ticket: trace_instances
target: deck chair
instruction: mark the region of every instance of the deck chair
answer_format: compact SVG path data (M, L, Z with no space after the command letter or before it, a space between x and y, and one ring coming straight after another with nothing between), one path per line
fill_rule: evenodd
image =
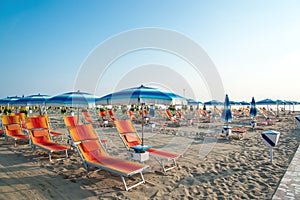
M99 140L94 129L91 124L84 124L82 125L77 125L72 127L68 127L69 132L71 136L73 142L83 162L85 168L89 173L89 166L91 166L111 172L120 175L124 185L126 191L139 185L145 182L142 172L149 166L143 164L127 161L114 157L108 155L103 148L102 144ZM129 177L136 174L140 174L142 180L139 182L129 187L126 185L125 177Z
M22 140L28 140L28 134L24 134L21 127L21 121L19 116L15 115L13 116L2 116L2 124L4 128L4 136L6 140L9 138L13 139L14 141L14 145L16 146L17 141Z
M21 127L23 131L27 131L26 124L26 117L25 113L14 113L11 115L15 115L20 117L21 123Z
M131 110L128 110L127 112L129 116L132 121L137 121L137 118L136 117Z
M39 115L37 116L33 116L35 117L39 117L43 118L40 120L45 120L46 122L45 126L46 126L49 132L51 139L54 137L59 136L60 136L62 139L64 134L60 132L53 131L51 123L48 115Z
M109 115L111 120L114 121L116 121L117 120L115 116L114 115L113 109L112 111L111 109L107 111Z
M56 143L52 140L51 139L49 134L47 130L45 129L31 129L30 131L29 129L31 144L32 148L38 147L47 152L48 152L50 162L51 161L52 161L51 153L55 152L59 152L64 151L65 153L65 158L69 157L68 156L67 149L68 151L69 147L65 145L63 145ZM58 159L56 160L60 160L62 159Z
M83 124L79 121L78 122L78 117L76 116L64 116L63 118L66 126L67 128L70 127L78 125L79 125ZM109 140L101 139L101 141L104 145L105 143L105 149L106 149L108 141ZM69 134L69 142L67 142L71 145L72 145L71 142L71 137Z
M134 151L133 146L140 145L142 144L141 140L139 136L136 131L135 127L133 125L130 120L116 120L115 122L119 135L122 140L123 143L128 151ZM176 161L180 156L180 154L172 153L153 148L150 148L146 151L158 161L164 172L165 172L174 168L177 167ZM174 162L172 166L168 168L165 167L164 161L170 162L170 161Z
M63 117L66 127L80 125L78 124L82 124L80 120L79 121L77 116L65 116Z
M103 126L105 127L109 126L113 126L114 125L113 120L110 119L110 121L107 117L107 115L105 111L100 111L98 114L101 118L103 122Z
M85 111L87 112L82 112L82 115L84 119L85 123L92 124L92 125L101 126L102 128L103 124L104 123L99 122L95 122L92 118L89 112Z
M233 127L231 130L231 132L236 134L238 138L238 139L242 139L247 132L247 130L243 127Z

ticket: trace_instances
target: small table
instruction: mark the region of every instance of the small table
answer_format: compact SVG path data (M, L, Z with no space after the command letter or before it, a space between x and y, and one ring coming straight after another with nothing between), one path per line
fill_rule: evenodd
M132 146L133 150L134 148L134 151L136 151L131 153L131 158L134 160L136 160L140 162L143 162L149 159L149 152L146 151L150 148L151 148L151 146L141 145L135 145L137 146Z
M231 135L231 128L233 127L229 126L226 125L222 127L222 134L223 132L226 136L227 141L229 138L230 133Z

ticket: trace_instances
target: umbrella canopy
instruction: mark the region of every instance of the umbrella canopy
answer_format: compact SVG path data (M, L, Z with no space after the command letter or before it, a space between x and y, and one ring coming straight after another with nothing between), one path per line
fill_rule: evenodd
M73 107L90 107L95 105L95 99L98 97L88 93L78 91L76 92L70 92L61 94L54 96L46 101L47 104L50 105L60 106Z
M250 116L253 117L257 116L258 112L257 108L256 107L256 103L254 97L252 97L251 105L250 110Z
M200 102L198 102L192 99L188 99L187 102L188 105L198 105L202 103Z
M49 95L45 95L37 94L38 95L33 95L27 96L23 98L19 98L18 100L12 102L12 105L20 105L24 106L31 105L41 105L45 104L45 103L49 98L50 100L50 96Z
M204 102L205 105L221 105L224 103L216 100L210 100L212 101Z
M239 101L239 104L244 106L249 105L250 105L250 103L245 101L241 101L240 103Z
M124 105L136 104L136 105L141 103L148 104L164 104L168 105L173 104L187 104L187 100L184 98L178 95L171 92L165 92L155 88L147 87L142 85L139 87L131 88L112 93L104 96L96 100L96 105L117 105L126 104Z
M224 104L224 109L222 113L222 118L228 125L228 121L229 123L232 119L232 115L230 105L229 98L227 94L226 93Z
M257 105L276 105L276 101L275 101L271 99L266 99L256 102Z
M240 102L234 101L229 101L229 104L232 105L241 105Z
M9 97L5 97L7 98L0 99L0 105L8 105L21 98L22 97L15 96L11 96Z

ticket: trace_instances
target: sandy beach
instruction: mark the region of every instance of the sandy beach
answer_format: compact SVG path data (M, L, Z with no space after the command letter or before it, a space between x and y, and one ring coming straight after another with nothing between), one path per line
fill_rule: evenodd
M164 174L155 160L151 158L144 163L152 166L143 174L147 182L129 191L125 191L120 176L104 171L95 172L87 175L77 152L70 150L68 159L50 162L46 153L37 149L33 151L27 143L19 143L15 148L12 141L6 141L1 136L0 145L0 199L271 199L291 161L299 145L300 133L293 114L281 117L274 125L257 126L253 132L246 119L242 124L240 119L235 119L231 126L243 126L248 130L242 140L233 139L227 140L220 137L222 122L204 123L191 127L183 126L176 128L156 126L153 131L146 126L145 133L145 144L184 155L178 159L178 167ZM116 128L102 128L98 127L97 132L101 138L108 139L107 150L110 155L125 159L130 159L118 135ZM274 161L270 164L269 149L263 142L260 133L267 130L275 130L281 133L278 145L274 149ZM67 129L57 120L55 130L63 132L67 135ZM140 134L140 125L136 124L137 128ZM57 137L57 142L62 142ZM135 176L130 182L135 180ZM58 119L62 116L56 116Z

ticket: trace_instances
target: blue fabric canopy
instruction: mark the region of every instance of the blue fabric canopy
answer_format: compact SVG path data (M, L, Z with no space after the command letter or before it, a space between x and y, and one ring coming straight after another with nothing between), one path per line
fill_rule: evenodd
M20 105L24 106L31 105L41 105L45 103L49 98L50 100L50 96L49 95L45 95L37 94L38 95L33 95L27 96L23 98L19 98L18 100L12 102L12 105Z
M78 91L76 92L71 92L60 94L49 99L46 102L47 105L65 106L74 107L85 107L94 106L95 104L95 99L98 97L88 93Z
M275 101L271 99L266 99L256 102L257 105L276 105L276 101Z
M5 97L7 98L0 99L0 105L9 105L13 102L19 99L20 98L22 97L15 96L11 96L9 97Z
M148 87L141 85L142 86L138 87L126 89L106 95L98 99L96 99L96 105L122 105L120 104L127 105L134 104L136 105L141 103L150 104L163 104L167 105L174 104L187 104L187 100L184 98L174 93L170 92L165 92L155 88Z
M204 102L205 105L221 105L224 103L216 100L210 100L212 101Z

